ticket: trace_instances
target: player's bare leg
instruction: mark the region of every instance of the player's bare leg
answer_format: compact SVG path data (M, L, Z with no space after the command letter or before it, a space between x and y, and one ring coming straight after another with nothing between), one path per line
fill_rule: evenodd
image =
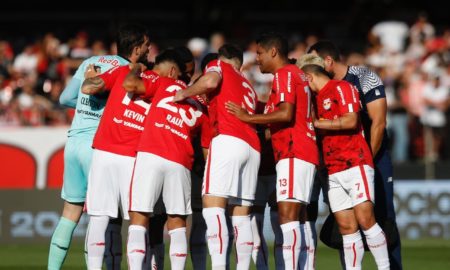
M300 209L302 208L302 204L298 202L293 202L279 201L278 204L278 210L280 225L283 235L283 256L285 267L285 269L297 269L298 264L298 260L300 252L301 242L301 238L299 217Z
M268 269L268 251L267 244L264 237L263 231L265 206L260 206L254 205L252 208L251 222L252 226L253 239L253 243L252 259L255 264L257 269L260 270Z
M226 253L229 243L228 233L228 229L226 224L225 213L225 208L227 207L227 203L228 199L221 197L206 195L204 195L202 200L203 202L203 216L205 220L207 227L207 239L209 251L210 255L211 255L212 269L217 270L224 270L226 267Z
M386 237L380 226L376 223L373 208L373 204L370 200L354 206L355 217L358 223L362 229L366 238L367 244L371 252L375 259L378 269L390 269Z
M230 210L236 248L236 270L244 270L249 269L250 266L253 247L253 238L252 227L250 217L250 212L251 206L230 205Z
M185 268L186 261L187 257L187 248L186 225L186 220L187 216L175 215L168 215L167 225L168 233L170 237L170 246L169 253L171 265L171 269L177 270L181 270Z
M142 269L143 262L146 254L146 236L149 220L148 213L129 211L130 219L130 225L128 230L127 253L128 262L128 266L130 270L138 269Z

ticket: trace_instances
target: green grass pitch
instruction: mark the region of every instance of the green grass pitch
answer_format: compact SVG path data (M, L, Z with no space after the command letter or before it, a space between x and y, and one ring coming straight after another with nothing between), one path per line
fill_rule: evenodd
M403 248L402 252L404 268L406 270L429 270L446 270L450 269L450 241L446 240L421 240L413 241L403 241ZM0 243L0 269L46 269L47 258L48 254L48 244L38 244L28 245L24 244L18 245L6 245ZM340 270L338 258L336 251L319 244L316 263L316 269L336 270ZM74 243L71 247L63 269L85 269L85 265L83 253L83 245L80 243ZM363 264L363 269L367 270L376 269L373 259L370 253L366 252ZM166 254L165 269L170 269L170 263ZM269 260L271 265L270 269L274 269L273 263L274 263L272 255ZM189 258L186 269L193 269ZM126 269L125 255L122 264L122 269ZM251 269L256 269L252 264Z

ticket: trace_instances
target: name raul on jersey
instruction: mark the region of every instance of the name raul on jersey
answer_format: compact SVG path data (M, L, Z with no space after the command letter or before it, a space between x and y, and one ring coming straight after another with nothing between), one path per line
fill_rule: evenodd
M174 116L173 116L169 114L168 114L166 118L166 119L168 122L173 124L181 128L183 128L183 120Z

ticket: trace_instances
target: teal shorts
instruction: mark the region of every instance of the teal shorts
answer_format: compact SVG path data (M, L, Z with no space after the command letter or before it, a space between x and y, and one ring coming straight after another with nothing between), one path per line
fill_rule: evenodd
M85 202L87 188L87 184L93 150L92 147L92 138L74 137L69 137L64 150L64 178L61 196L65 201L72 203L81 203Z

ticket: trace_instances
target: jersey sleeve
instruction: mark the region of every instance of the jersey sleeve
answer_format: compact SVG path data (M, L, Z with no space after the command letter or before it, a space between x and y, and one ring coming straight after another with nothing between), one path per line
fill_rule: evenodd
M121 67L116 67L112 68L109 70L98 76L99 77L104 81L105 85L105 90L108 91L112 89L120 72L124 67L123 66Z
M337 84L337 89L339 97L338 101L339 103L340 110L342 114L351 113L360 111L360 103L358 91L354 86L348 83L344 82Z
M75 77L73 77L63 91L60 96L59 99L60 104L71 108L75 108L77 103L78 95L79 92L83 81Z
M294 104L296 103L296 94L295 92L296 90L292 76L293 76L292 72L288 71L280 71L275 74L274 82L274 86L273 87L275 88L276 96L275 105L278 105L279 103L286 102Z
M382 81L376 73L370 70L369 70L362 79L363 88L365 88L363 92L364 92L364 99L366 104L381 98L386 98L385 88L382 82Z
M161 77L157 76L157 77L151 79L143 78L143 80L145 87L146 91L143 95L142 97L145 99L150 99L155 95L157 90L161 83Z
M206 67L204 73L205 74L209 72L216 72L220 75L221 79L223 76L222 72L221 61L219 60L214 60L210 62L209 62Z

